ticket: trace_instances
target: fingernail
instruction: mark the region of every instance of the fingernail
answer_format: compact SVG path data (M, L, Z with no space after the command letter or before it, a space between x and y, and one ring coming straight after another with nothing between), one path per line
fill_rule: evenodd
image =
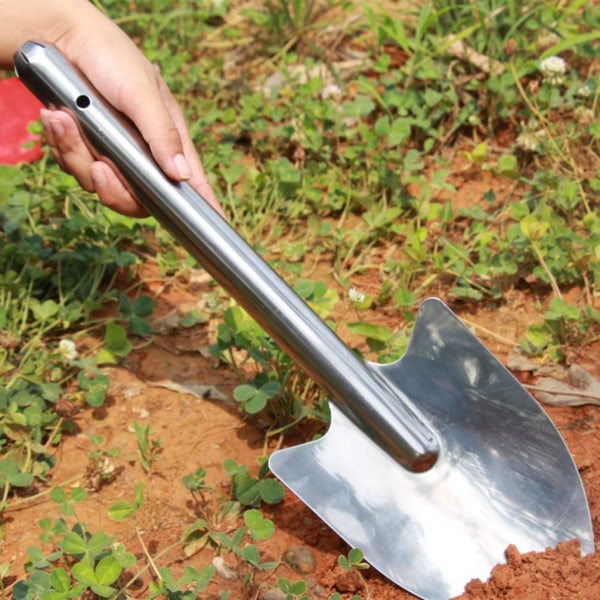
M54 119L50 118L49 123L51 129L53 133L56 137L61 137L63 136L65 132L63 124L58 119Z
M184 180L190 179L192 175L191 169L188 162L183 154L177 154L173 160L178 173L180 178Z
M91 176L94 187L96 191L101 188L105 187L107 184L107 180L104 172L102 168L92 166L91 171Z
M40 110L40 115L41 119L44 124L45 125L49 124L50 116L51 118L52 113L51 111L45 108L44 108Z

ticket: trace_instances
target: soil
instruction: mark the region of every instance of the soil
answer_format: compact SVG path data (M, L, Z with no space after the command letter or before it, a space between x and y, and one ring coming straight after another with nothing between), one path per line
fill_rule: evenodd
M213 338L215 323L210 322L188 329L174 329L154 336L151 342L134 351L121 364L105 369L111 380L110 394L103 408L78 412L72 417L77 433L66 437L58 450L50 483L88 488L88 498L77 506L77 518L92 530L113 534L144 563L148 554L177 574L188 563L200 568L212 561L214 550L204 549L187 559L179 542L183 530L198 517L197 507L179 480L199 467L207 469L206 481L215 489L209 500L210 510L216 510L218 497L228 497L230 483L222 465L229 457L257 472L257 458L269 451L264 432L244 420L231 396L238 379L229 367L217 363L206 351ZM262 594L276 586L277 577L308 580L314 598L327 598L337 590L345 600L355 594L378 600L407 600L414 597L391 583L372 569L363 572L363 579L343 571L337 564L338 555L348 553L348 547L298 499L288 492L281 504L263 508L265 515L275 521L276 533L271 540L259 543L263 560L280 560L284 554L308 553L293 570L284 562L276 570L258 574ZM600 598L600 552L581 558L576 542L567 542L545 552L520 554L517 548L507 548L508 562L495 568L488 582L472 581L460 600ZM547 410L561 432L580 471L589 500L596 536L600 525L600 445L598 408L590 404L576 407L548 406ZM470 311L454 307L500 360L505 362L518 337L538 316L529 293L512 291L502 305ZM17 578L26 560L28 546L39 545L37 520L60 512L46 494L37 498L17 500L7 514L5 541L0 553L0 563L10 561ZM159 327L168 322L173 310L183 313L195 307L211 288L208 276L195 271L186 279L157 284L156 267L150 260L140 272L147 292L157 298L156 322ZM151 425L153 438L160 440L160 453L149 477L136 461L137 444L132 421ZM91 434L104 436L104 449L120 448L119 456L111 460L112 480L99 487L89 455ZM136 481L144 481L146 500L135 521L113 522L107 516L107 508L118 499L133 500ZM238 582L216 578L205 598L217 598L222 589L234 589L233 597L246 598ZM600 369L595 360L600 345L583 349L578 363L598 378ZM152 571L140 573L130 591L133 597L146 597ZM187 386L202 385L200 397L171 389L173 381ZM525 384L536 383L529 373L516 373ZM391 326L397 317L388 311L382 319ZM302 442L302 431L285 443ZM355 283L368 290L368 279ZM223 527L235 528L237 524L224 522ZM236 563L226 557L233 569Z
M185 278L159 281L157 267L150 258L140 271L144 291L157 301L156 324L165 330L143 344L118 365L104 369L112 380L106 403L100 409L75 411L71 418L77 430L61 442L48 485L84 486L89 491L86 500L77 505L76 520L86 523L90 531L103 531L115 537L145 565L150 557L179 575L187 564L199 569L211 563L215 552L207 547L187 557L180 542L182 533L199 515L198 507L180 479L200 467L206 469L206 480L214 489L208 496L208 510L216 518L219 502L229 497L230 482L223 465L226 458L249 466L252 473L258 472L258 459L274 449L274 440L267 441L264 431L245 420L232 396L234 387L239 383L233 371L210 356L207 348L214 339L216 322L210 321L188 329L168 328L169 316L195 308L212 288L209 278L201 272L190 272ZM277 533L270 540L258 543L262 560L280 561L283 556L300 555L293 568L283 561L276 570L258 573L259 588L255 596L246 594L240 580L227 580L224 572L213 580L203 598L216 600L224 589L232 590L232 598L265 598L280 577L309 582L311 598L328 598L336 591L346 600L356 594L375 600L409 600L415 597L397 587L371 568L358 575L345 572L337 565L338 555L348 553L349 547L289 491L280 504L260 507L266 516L274 521ZM496 566L487 582L469 581L459 600L529 600L592 599L600 597L600 551L581 558L577 542L569 541L542 552L521 554L514 546L507 548L507 563ZM441 289L437 291L504 364L528 325L539 321L540 313L535 303L546 301L529 290L510 290L501 303L473 308L455 301ZM587 404L579 406L545 406L562 435L580 472L589 501L596 538L600 539L600 417L598 406ZM0 563L12 563L12 581L22 576L29 546L40 544L38 520L61 512L46 494L16 499L6 513L5 534L0 553ZM457 208L478 202L491 187L501 200L512 185L472 166L455 154L452 181L458 192L447 198ZM160 440L160 452L149 475L140 468L133 422L151 426L153 439ZM145 503L135 519L117 523L108 518L106 509L119 499L132 501L137 481L144 482ZM89 457L91 435L103 436L105 450L118 448L121 452L104 466L111 479L99 485L98 470ZM600 379L600 366L597 362L600 342L577 351L571 358L595 377ZM150 567L138 573L129 591L132 598L145 598L155 574ZM394 327L403 317L386 308L371 316L371 321ZM359 289L377 294L379 282L355 275L352 283ZM317 275L333 288L336 284L329 266L320 262ZM536 384L536 375L528 371L514 372L524 385ZM290 445L307 439L302 428L284 441ZM240 524L223 518L218 526L229 533ZM201 389L199 395L175 389L173 383ZM239 567L228 554L224 560L234 571ZM580 290L567 291L575 302Z

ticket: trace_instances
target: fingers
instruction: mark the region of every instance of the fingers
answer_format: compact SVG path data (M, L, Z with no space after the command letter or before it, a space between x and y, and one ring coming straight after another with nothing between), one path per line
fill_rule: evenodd
M184 149L182 137L187 136L187 129L180 130L176 124L171 113L172 105L176 103L159 74L156 68L143 58L139 58L145 68L137 71L135 80L124 80L118 88L116 99L108 97L115 107L132 119L146 142L158 164L168 177L175 180L188 180L192 178L193 173Z
M90 170L95 190L101 202L113 210L122 214L133 217L143 217L148 216L148 213L137 201L123 185L113 170L108 164L99 161L92 164Z
M45 131L46 139L52 154L63 170L75 176L83 188L90 192L94 191L94 187L89 170L90 165L94 160L88 148L82 140L75 122L64 112L43 109L40 114Z
M142 57L146 65L146 69L138 69L136 73L137 80L128 79L108 98L116 108L132 119L149 147L153 156L166 175L172 179L188 181L221 215L225 215L208 181L197 152L191 139L183 113L178 103L168 88L157 69Z
M43 109L40 114L44 126L47 142L53 155L63 170L74 176L86 191L97 193L100 199L105 205L118 212L129 216L140 217L147 216L147 212L136 200L121 182L117 175L109 165L95 160L88 147L83 140L76 124L70 115L63 111L52 111Z
M183 151L191 171L189 182L204 199L224 217L226 216L208 180L193 142L190 137L184 115L179 105L165 84L161 81L161 94L164 99L165 105L177 129L180 138L182 142Z

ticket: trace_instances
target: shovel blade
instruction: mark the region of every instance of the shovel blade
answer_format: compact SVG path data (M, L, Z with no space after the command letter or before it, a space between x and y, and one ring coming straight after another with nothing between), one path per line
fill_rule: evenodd
M301 499L351 546L360 548L371 565L395 583L419 597L429 600L445 600L461 593L471 578L487 579L494 565L505 561L505 549L512 543L522 552L538 550L578 537L584 554L595 550L589 509L577 468L557 429L534 399L441 301L432 298L422 304L407 352L399 361L388 365L369 364L372 369L422 410L439 439L441 453L434 467L423 473L411 473L388 455L374 439L332 405L332 425L322 439L273 453L269 468Z

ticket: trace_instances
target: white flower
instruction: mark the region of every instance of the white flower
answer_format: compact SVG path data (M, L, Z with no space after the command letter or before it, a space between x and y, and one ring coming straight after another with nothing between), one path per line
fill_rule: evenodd
M582 106L578 106L575 110L575 115L578 121L582 126L586 127L592 124L596 120L595 113L592 109Z
M321 95L322 99L332 98L339 98L342 94L342 90L337 84L333 83L328 83L322 88Z
M355 287L351 287L348 292L350 300L353 302L357 303L361 303L365 301L366 300L366 296L364 292L362 292L356 288Z
M520 133L515 142L518 147L527 152L531 152L535 151L538 146L541 142L545 135L544 130L540 129L536 131L526 129Z
M553 85L559 85L563 83L567 65L563 58L555 56L551 56L542 60L540 64L540 70L545 81Z
M68 361L76 360L79 356L75 345L73 341L68 339L61 339L58 346L59 351L63 358Z
M581 98L588 98L592 95L592 91L588 85L582 85L576 92L576 96L580 97Z
M516 145L520 148L525 151L531 152L535 150L537 146L538 142L537 137L530 132L523 132L517 137L516 141Z

